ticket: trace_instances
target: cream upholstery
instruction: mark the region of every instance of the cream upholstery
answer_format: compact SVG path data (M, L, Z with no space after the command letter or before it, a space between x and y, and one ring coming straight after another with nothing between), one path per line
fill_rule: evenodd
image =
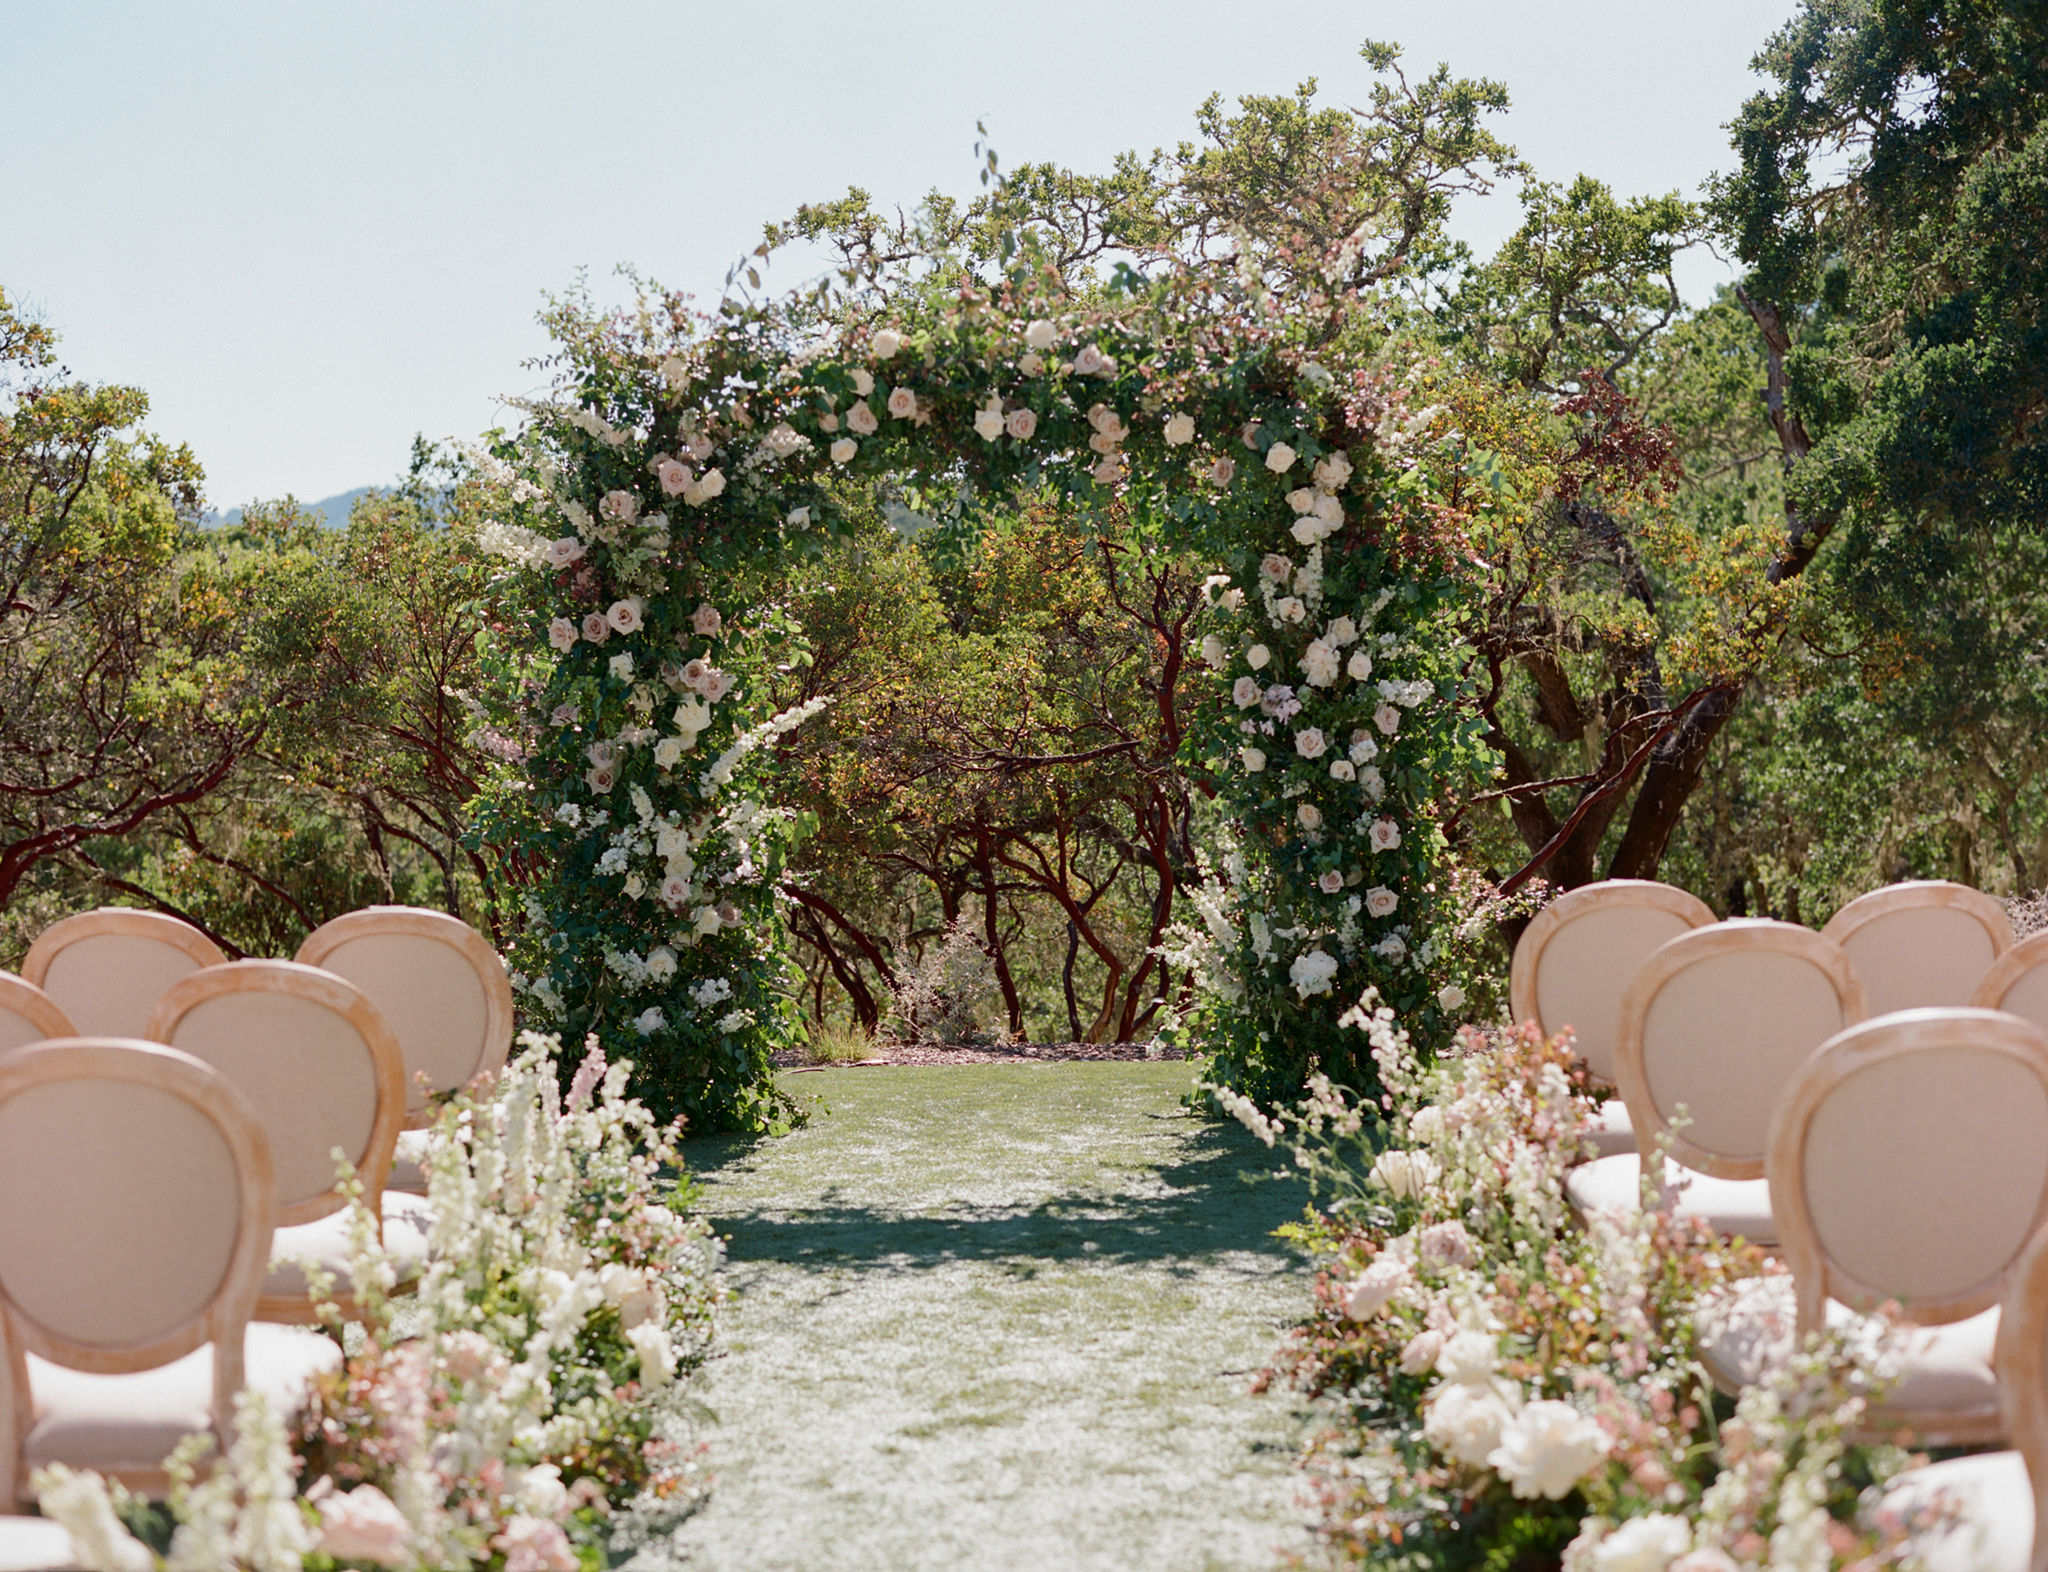
M1616 1096L1600 1106L1586 1128L1585 1134L1599 1157L1633 1153L1636 1148L1634 1129L1625 1101Z
M245 1368L287 1407L295 1405L307 1370L339 1363L330 1340L303 1331L246 1337L270 1241L275 1202L267 1143L253 1110L231 1084L188 1054L140 1040L69 1038L36 1043L0 1056L0 1482L10 1499L21 1500L29 1463L55 1461L94 1466L140 1491L164 1489L161 1440L203 1427L225 1438Z
M68 1534L57 1524L37 1517L9 1516L0 1518L0 1572L76 1572L81 1567Z
M1511 971L1511 1002L1516 1021L1535 1021L1547 1035L1572 1028L1576 1047L1595 1079L1613 1085L1621 998L1636 970L1656 949L1676 936L1714 921L1712 911L1689 893L1652 881L1610 880L1575 889L1556 898L1532 921L1517 945Z
M1829 921L1822 933L1843 946L1865 988L1868 1016L1921 1007L1967 1006L1991 966L2012 944L2011 929L2002 904L1981 891L1945 881L1913 881L1884 887L1847 904Z
M430 1118L427 1097L452 1093L480 1074L495 1073L505 1062L514 1020L509 979L497 954L475 930L448 914L409 907L373 907L344 915L315 930L301 946L296 959L346 978L370 998L393 1030L405 1062L409 1115L415 1124Z
M264 1291L265 1298L302 1300L309 1290L301 1262L310 1260L334 1277L337 1294L352 1295L353 1284L347 1273L349 1213L344 1209L307 1223L275 1229ZM415 1280L425 1269L431 1214L423 1197L386 1191L381 1200L382 1242L401 1283Z
M0 971L0 1053L33 1042L76 1035L76 1027L59 1007L40 988L13 974Z
M1950 1432L1962 1439L1998 1432L1998 1398L1993 1359L2001 1313L1996 1306L1960 1321L1906 1332L1899 1380L1873 1414L1873 1431L1897 1425L1902 1415L1939 1415ZM1719 1386L1732 1393L1760 1381L1790 1358L1800 1344L1795 1284L1781 1275L1748 1280L1701 1306L1696 1323L1702 1362ZM1857 1315L1846 1306L1832 1299L1825 1308L1826 1325L1835 1329L1853 1324Z
M207 1345L154 1370L114 1375L83 1372L29 1357L29 1383L34 1396L34 1418L22 1445L25 1463L32 1468L55 1460L90 1468L111 1468L166 1457L187 1434L209 1428L209 1402L213 1380L213 1349ZM263 1394L276 1414L292 1417L302 1410L312 1377L340 1367L344 1356L332 1339L306 1329L257 1323L248 1326L244 1344L245 1385Z
M1675 1217L1700 1219L1721 1234L1768 1246L1777 1240L1771 1211L1769 1186L1766 1180L1730 1180L1672 1167L1668 1181L1673 1187L1671 1211ZM1634 1151L1601 1157L1568 1171L1565 1189L1572 1202L1584 1215L1603 1210L1635 1211L1640 1203L1641 1159Z
M2034 1494L2025 1461L2016 1449L1953 1458L1906 1472L1885 1491L1882 1501L1883 1514L1909 1520L1924 1515L1928 1525L1912 1535L1920 1572L2031 1572L2035 1514Z
M143 1038L157 1000L171 986L200 969L225 962L226 956L200 931L165 914L124 908L107 908L64 919L42 932L23 961L22 976L48 993L80 1033L91 1036Z
M2037 933L2009 948L1982 978L1969 1004L2002 1011L2030 1021L2048 1032L2048 933Z

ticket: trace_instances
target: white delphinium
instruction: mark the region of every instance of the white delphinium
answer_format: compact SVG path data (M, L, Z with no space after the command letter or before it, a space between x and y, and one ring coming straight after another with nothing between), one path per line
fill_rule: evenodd
M126 1491L92 1471L76 1471L59 1463L37 1469L28 1480L43 1516L59 1524L68 1535L80 1564L97 1572L154 1572L156 1560L146 1546L129 1534L117 1515L114 1491L124 1500Z

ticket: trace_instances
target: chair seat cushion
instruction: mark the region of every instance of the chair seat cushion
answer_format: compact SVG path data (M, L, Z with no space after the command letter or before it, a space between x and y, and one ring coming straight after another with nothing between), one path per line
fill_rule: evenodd
M42 1518L22 1516L0 1516L0 1572L72 1572L81 1565L68 1534L59 1524Z
M1954 1458L1906 1472L1894 1479L1884 1492L1879 1510L1886 1516L1924 1514L1930 1521L1911 1536L1917 1565L1924 1572L2030 1572L2035 1502L2025 1461L2016 1450Z
M312 1222L276 1228L273 1237L269 1269L262 1291L267 1296L303 1297L309 1290L301 1262L309 1259L334 1276L336 1293L353 1292L347 1269L349 1250L349 1213L346 1208ZM431 1211L423 1196L387 1192L382 1196L383 1242L401 1284L417 1279L425 1267Z
M1631 1118L1625 1102L1620 1097L1614 1097L1601 1106L1586 1128L1585 1134L1595 1148L1597 1156L1602 1157L1636 1152L1636 1141Z
M386 1189L424 1195L428 1188L426 1168L431 1129L408 1129L400 1132Z
M1966 1421L1995 1422L1999 1406L1992 1362L1999 1321L1997 1306L1961 1321L1906 1330L1898 1382L1869 1410L1868 1427L1882 1430L1887 1415L1938 1414ZM1694 1319L1702 1361L1718 1386L1731 1393L1760 1381L1790 1358L1796 1344L1796 1301L1791 1277L1779 1275L1746 1280L1703 1303ZM1846 1306L1831 1300L1825 1312L1829 1328L1852 1325L1858 1316Z
M1726 1180L1701 1174L1671 1163L1666 1166L1676 1188L1673 1209L1675 1216L1700 1219L1721 1234L1741 1237L1757 1244L1775 1244L1777 1236L1767 1180ZM1632 1213L1640 1208L1641 1163L1637 1154L1629 1153L1602 1157L1574 1168L1566 1176L1566 1193L1582 1214L1611 1209Z
M27 1362L35 1415L23 1445L23 1459L28 1468L55 1461L99 1470L158 1467L186 1435L211 1428L213 1350L210 1344L156 1369L119 1374L81 1372L28 1355ZM274 1412L289 1419L301 1410L313 1376L340 1367L343 1352L331 1338L302 1328L251 1322L245 1331L244 1358L246 1384L264 1395Z

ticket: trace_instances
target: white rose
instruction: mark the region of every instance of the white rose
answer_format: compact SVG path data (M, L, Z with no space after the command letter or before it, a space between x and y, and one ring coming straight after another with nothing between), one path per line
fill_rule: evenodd
M1255 671L1262 670L1269 662L1271 658L1270 650L1262 643L1255 643L1246 652L1247 663Z
M1336 960L1320 949L1312 949L1297 957L1290 966L1290 979L1300 999L1332 992L1332 980L1338 968Z
M565 652L572 648L579 636L577 626L571 619L564 617L555 617L550 624L549 633L549 642L556 651Z
M1323 825L1323 814L1313 803L1301 803L1296 810L1296 818L1303 829L1310 832L1318 831Z
M1319 522L1312 518L1298 519L1290 528L1289 533L1299 544L1305 547L1313 546L1325 536L1326 532Z
M1426 1154L1391 1147L1376 1158L1369 1171L1368 1178L1398 1199L1407 1199L1417 1195L1436 1181L1441 1171L1439 1165Z
M1343 1304L1346 1318L1355 1322L1364 1322L1379 1314L1396 1295L1414 1282L1412 1270L1405 1261L1382 1254L1346 1291Z
M1297 457L1296 451L1290 446L1284 443L1275 443L1267 451L1265 458L1265 467L1270 471L1276 473L1284 473L1292 467Z
M1356 625L1350 617L1341 616L1331 621L1324 637L1334 647L1341 648L1353 642L1357 637Z
M985 441L994 442L1002 436L1004 429L1004 415L999 407L991 405L978 410L972 421L974 431Z
M857 396L864 399L873 393L875 386L873 375L863 368L855 370L852 378Z
M1365 897L1365 907L1369 915L1375 918L1381 918L1391 915L1398 907L1398 897L1390 890L1382 885L1368 890Z
M1264 771L1267 763L1267 756L1260 748L1247 746L1240 749L1240 756L1243 767L1248 774L1256 774Z
M1437 992L1436 998L1440 1008L1447 1013L1453 1013L1462 1009L1467 1002L1467 996L1463 988L1455 984L1447 984Z
M659 1389L668 1385L675 1375L677 1362L673 1346L664 1327L654 1322L644 1322L626 1331L626 1338L639 1357L642 1386L651 1389Z
M664 1029L667 1025L666 1017L659 1007L650 1007L635 1018L632 1024L639 1035L643 1037L650 1036Z
M1322 756L1325 752L1327 746L1325 736L1319 728L1309 727L1294 733L1294 743L1296 751L1303 758L1312 760Z
M1315 501L1315 493L1311 488L1299 487L1287 493L1285 499L1292 511L1298 515L1306 515L1312 511Z
M1313 475L1317 486L1329 491L1340 490L1352 473L1352 467L1347 455L1340 451L1327 455L1314 466Z
M1369 838L1372 849L1377 853L1397 849L1401 843L1401 836L1397 825L1392 820L1383 818L1375 821L1371 828Z
M1593 1572L1666 1572L1674 1560L1691 1549L1692 1535L1684 1518L1666 1514L1652 1514L1626 1520L1594 1545L1588 1564Z
M1038 416L1031 408L1020 408L1010 412L1005 418L1005 428L1009 436L1018 441L1028 440L1035 434Z
M1165 441L1172 446L1189 445L1194 439L1197 430L1193 417L1182 411L1171 416L1165 421L1164 433Z
M611 631L609 622L602 612L592 612L585 616L582 626L583 637L588 643L601 644L608 640Z
M1468 1328L1459 1331L1448 1339L1436 1360L1435 1369L1437 1374L1452 1384L1482 1384L1491 1380L1498 1365L1497 1341L1489 1334Z
M1355 768L1348 759L1338 758L1332 762L1329 773L1333 779L1343 782L1351 782L1355 777Z
M1054 325L1048 320L1038 319L1030 322L1025 329L1024 341L1028 349L1041 352L1051 349L1056 341L1057 335Z
M547 550L549 564L558 569L572 565L585 555L585 548L579 539L566 536L557 539L550 543Z
M1208 478L1213 485L1220 487L1228 486L1234 477L1235 469L1235 462L1227 457L1219 457L1212 464L1208 473Z
M1073 365L1074 372L1081 375L1093 375L1103 371L1108 361L1099 348L1092 344L1083 347L1076 355Z
M913 418L917 411L917 401L914 391L898 386L889 393L885 406L887 411L892 417L900 419Z
M1327 895L1335 895L1344 888L1344 875L1336 870L1326 870L1317 880L1318 890Z
M1564 1401L1542 1400L1526 1404L1504 1430L1499 1446L1485 1459L1520 1499L1560 1500L1608 1456L1612 1442L1605 1429Z
M871 349L874 357L878 360L887 360L893 358L903 346L901 336L893 330L883 329L875 334L871 342Z
M1239 676L1234 682L1232 690L1232 698L1237 707L1245 709L1258 705L1262 695L1262 691L1257 681L1249 676Z
M1325 687L1333 686L1339 674L1340 664L1336 648L1322 639L1311 641L1300 663L1312 686Z
M1358 783L1372 801L1377 802L1384 796L1384 780L1378 767L1369 765L1358 771Z
M1424 1330L1409 1341L1404 1347L1400 1356L1400 1367L1403 1373L1412 1376L1419 1376L1431 1370L1442 1348L1446 1334L1437 1330Z
M653 760L657 767L664 770L671 769L680 759L685 750L681 739L674 736L669 736L659 739L653 749Z
M1390 737L1397 733L1401 722L1400 712L1390 704L1383 703L1376 710L1373 717L1374 723L1383 734Z
M1364 681L1370 677L1372 669L1372 660L1369 653L1361 648L1352 654L1346 667L1347 675L1355 681Z
M1285 596L1275 602L1274 611L1282 622L1289 624L1299 624L1306 619L1306 607L1303 600L1295 596Z
M722 615L715 606L708 603L701 603L691 614L691 625L694 632L701 636L715 636L723 629Z
M1213 633L1204 636L1200 647L1202 658L1211 668L1220 670L1227 662L1227 650L1220 637ZM571 634L572 643L574 635L572 625Z
M840 438L833 442L829 450L829 456L834 465L843 465L851 461L858 451L858 444L850 438Z
M650 976L659 981L665 981L674 975L676 970L676 958L673 951L664 945L657 945L648 952L645 963Z
M1047 364L1041 354L1027 351L1018 361L1018 368L1027 377L1035 378L1042 375Z
M1490 1385L1448 1384L1437 1389L1424 1410L1424 1437L1433 1447L1454 1460L1474 1467L1484 1465L1488 1456L1498 1447L1502 1433L1515 1414L1508 1395Z
M860 435L873 435L879 428L879 420L867 403L863 400L855 403L847 414L846 423L850 430Z
M643 625L642 602L638 596L613 602L606 614L607 620L618 633L627 634L638 631Z
M628 652L612 656L608 664L610 675L615 679L622 682L630 682L634 675L634 665L633 658Z

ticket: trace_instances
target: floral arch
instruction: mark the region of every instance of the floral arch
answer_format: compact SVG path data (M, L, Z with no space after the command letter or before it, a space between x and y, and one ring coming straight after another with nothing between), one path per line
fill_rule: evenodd
M1147 281L1080 299L1024 266L994 284L955 276L827 317L804 299L692 314L678 297L644 297L635 313L558 312L562 382L481 466L494 501L479 543L509 564L505 588L526 624L501 630L519 755L486 792L476 829L520 870L516 987L536 1025L596 1035L641 1064L642 1096L703 1126L749 1126L774 1116L770 1052L795 1033L778 880L801 815L775 798L774 745L819 706L766 714L751 692L802 637L772 606L739 604L740 586L844 526L850 487L887 478L970 497L1049 492L1082 510L1118 505L1132 524L1214 565L1191 649L1209 693L1184 745L1183 766L1225 802L1235 833L1188 878L1201 925L1176 933L1172 959L1197 971L1203 1001L1189 1028L1213 1078L1264 1100L1288 1094L1314 1066L1355 1085L1375 1082L1336 1027L1342 1010L1373 984L1428 1042L1462 1000L1445 958L1456 915L1434 803L1447 772L1472 768L1480 747L1450 634L1452 533L1407 445L1427 417L1361 355L1348 357L1323 318L1292 316L1254 288L1232 298L1194 280Z

